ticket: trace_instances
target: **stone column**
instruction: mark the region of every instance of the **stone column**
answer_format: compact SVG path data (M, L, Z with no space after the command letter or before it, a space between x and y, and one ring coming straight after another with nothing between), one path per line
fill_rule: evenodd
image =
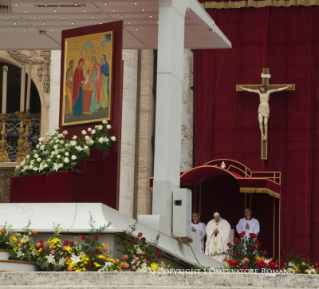
M154 63L153 50L149 49L141 50L140 69L140 75L138 113L137 117L138 119L138 126L137 128L138 134L136 158L136 166L137 170L136 175L135 193L136 197L136 211L134 217L141 215L147 215L151 214L151 203L152 195L149 190L149 183L150 179L153 175L153 168L154 164L153 157L154 152L153 151L152 140L154 129L154 106L153 83L153 67Z
M184 77L183 81L182 112L182 126L181 159L181 171L187 171L193 167L193 92L192 88L193 84L193 52L189 49L184 49Z
M51 53L51 60L50 83L50 93L49 116L49 132L52 133L54 132L54 127L58 127L59 125L59 119L60 113L59 115L60 101L60 84L61 62L61 50L52 50Z
M135 153L136 129L136 117L137 95L138 56L138 50L123 50L124 69L123 90L122 121L121 157L120 174L120 186L119 207L119 211L131 217L133 216L134 190Z

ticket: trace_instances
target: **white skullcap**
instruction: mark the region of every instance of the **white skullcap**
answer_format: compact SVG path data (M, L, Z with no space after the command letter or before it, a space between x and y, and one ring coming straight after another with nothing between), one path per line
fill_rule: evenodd
M216 213L215 211L214 216L219 216L220 215L217 211Z

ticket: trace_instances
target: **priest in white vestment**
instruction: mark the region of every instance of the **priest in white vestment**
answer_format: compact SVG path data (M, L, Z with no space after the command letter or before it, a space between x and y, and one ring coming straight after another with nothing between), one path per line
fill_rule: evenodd
M204 241L206 233L206 226L204 223L200 222L199 221L199 213L193 213L192 216L193 221L192 224L191 230L197 234L199 235L201 244L200 247L200 252L204 253Z
M227 243L229 243L230 230L231 230L230 224L226 220L221 218L219 213L216 212L214 215L214 219L209 222L206 227L207 239L205 253L207 255L211 255L213 254L225 252L228 248ZM218 261L223 262L226 256L224 254L222 255L216 255L212 257Z
M260 231L260 227L259 223L257 219L252 218L252 212L250 208L246 208L245 211L245 218L240 219L236 227L237 233L240 234L243 232L245 232L245 236L244 237L250 238L250 235L248 234L252 233L256 235L257 236Z

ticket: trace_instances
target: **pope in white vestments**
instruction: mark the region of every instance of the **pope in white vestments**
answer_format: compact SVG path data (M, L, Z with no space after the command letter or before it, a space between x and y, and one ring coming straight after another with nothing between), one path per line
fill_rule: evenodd
M191 230L197 234L199 235L201 244L200 247L200 252L204 253L204 241L206 233L206 226L204 223L200 222L199 221L199 214L197 213L193 213L192 216L193 221L192 224Z
M245 232L245 237L249 238L250 237L249 234L252 233L256 235L257 236L260 231L260 226L258 220L251 217L252 212L250 208L246 208L245 211L245 218L240 219L236 227L237 233L239 234L243 232Z
M231 228L229 222L224 219L221 218L219 213L216 212L214 215L214 219L210 221L207 225L206 229L207 239L205 253L206 255L210 255L212 254L225 252L228 248L227 244L229 241L230 232ZM223 262L225 257L224 253L223 255L216 255L212 257L218 261Z

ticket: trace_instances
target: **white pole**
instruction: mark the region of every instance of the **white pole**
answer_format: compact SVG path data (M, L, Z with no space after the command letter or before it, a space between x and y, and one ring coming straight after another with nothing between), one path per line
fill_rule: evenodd
M21 71L21 83L20 100L20 111L24 111L25 109L25 75L26 77L25 72L25 67L23 64Z
M31 85L31 79L32 63L32 58L30 58L28 68L28 78L27 93L27 97L26 110L29 110L30 108L30 101Z
M2 113L4 114L6 113L7 99L7 78L8 66L4 66L2 67L3 75L2 96Z

